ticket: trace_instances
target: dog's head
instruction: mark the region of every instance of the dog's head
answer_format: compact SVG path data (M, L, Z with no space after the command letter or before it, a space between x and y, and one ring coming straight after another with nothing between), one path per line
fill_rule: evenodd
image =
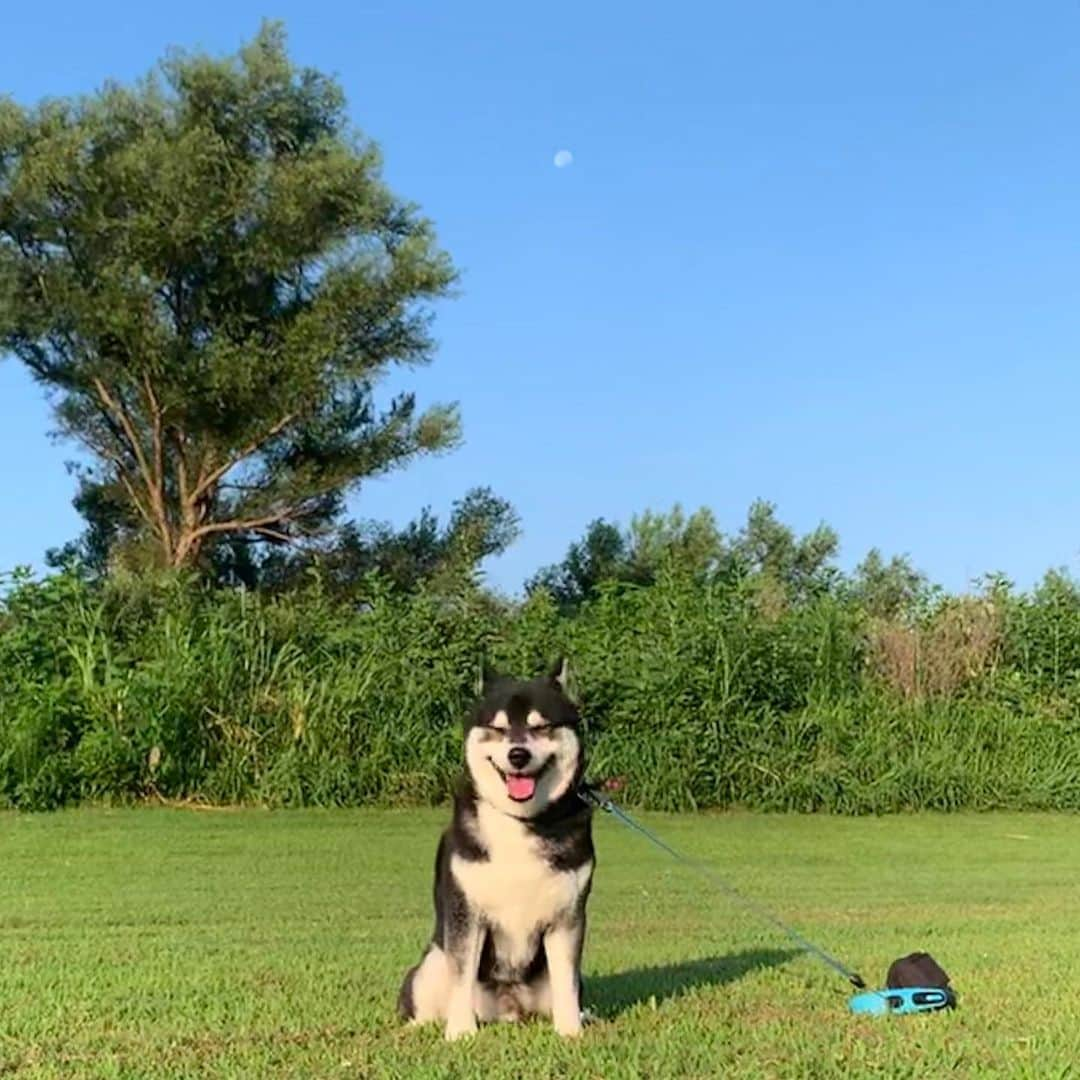
M465 746L466 764L478 796L502 812L518 818L534 818L573 789L583 776L584 764L578 711L566 693L567 669L563 660L545 677L525 681L497 678L486 678L483 694L467 724Z

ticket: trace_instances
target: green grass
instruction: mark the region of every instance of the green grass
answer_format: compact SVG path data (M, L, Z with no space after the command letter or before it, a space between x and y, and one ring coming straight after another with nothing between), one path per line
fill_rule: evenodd
M645 818L672 842L721 866L747 893L777 908L810 936L880 982L890 960L916 947L930 950L950 972L963 1000L955 1014L864 1021L847 1015L844 982L728 903L696 878L606 818L598 823L599 865L585 959L588 1000L602 1019L576 1044L561 1043L545 1025L485 1028L470 1044L445 1045L438 1031L402 1028L392 1012L401 972L417 957L430 929L430 864L443 813L427 811L139 811L74 810L46 816L0 815L0 1077L567 1077L1066 1076L1080 1059L1080 936L1075 922L1080 819L1065 816L1001 814L858 819L735 815Z

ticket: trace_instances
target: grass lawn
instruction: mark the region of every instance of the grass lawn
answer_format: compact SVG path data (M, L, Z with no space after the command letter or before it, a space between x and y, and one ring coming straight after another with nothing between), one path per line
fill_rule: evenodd
M955 1014L857 1020L846 1013L846 985L837 975L802 954L608 817L597 822L599 859L585 962L587 1001L601 1019L576 1043L563 1043L544 1025L485 1028L472 1042L447 1046L436 1029L403 1029L393 1012L400 975L417 957L431 929L430 870L443 813L399 811L284 812L141 809L78 811L38 816L0 815L0 1077L557 1077L562 1078L763 1076L1067 1076L1080 1065L1080 818L1048 815L925 816L871 819L729 815L644 818L670 841L726 870L743 891L768 904L879 984L891 959L920 947L932 952L952 975L962 1001Z

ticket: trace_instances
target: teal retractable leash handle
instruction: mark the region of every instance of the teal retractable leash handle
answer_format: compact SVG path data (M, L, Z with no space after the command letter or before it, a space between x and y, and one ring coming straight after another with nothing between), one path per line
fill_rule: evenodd
M850 998L849 1007L852 1013L870 1015L903 1014L934 1011L955 1006L955 994L947 987L903 987L880 990L868 989L862 977L823 949L804 937L765 907L745 897L707 865L682 854L635 820L595 786L583 783L578 790L578 796L589 805L610 814L676 860L700 873L737 904L778 929L802 950L815 957L842 977L860 992Z
M849 1008L854 1014L871 1015L904 1014L936 1011L956 1006L955 996L949 988L916 987L898 988L864 992L854 995L849 1001Z

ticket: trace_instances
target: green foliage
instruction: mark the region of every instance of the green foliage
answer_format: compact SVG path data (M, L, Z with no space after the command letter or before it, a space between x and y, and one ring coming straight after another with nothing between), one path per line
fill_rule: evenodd
M665 566L672 565L699 580L708 580L721 565L725 552L724 543L712 512L703 507L687 517L679 505L667 513L645 512L631 519L628 537L629 558L638 580L653 581Z
M589 729L593 776L624 776L629 802L665 809L725 806L860 813L927 808L1080 808L1080 601L1076 585L1057 575L1026 597L1000 586L981 598L943 603L918 628L896 623L897 633L923 632L941 672L928 693L890 680L870 664L882 627L843 588L775 606L763 603L759 578L715 576L708 581L669 560L648 585L608 581L573 614L540 589L519 604L499 603L464 579L403 591L370 574L343 598L313 571L307 586L277 594L207 588L180 577L114 577L95 583L70 570L38 581L18 575L0 612L0 803L40 809L85 799L193 798L290 806L433 802L445 798L460 764L460 726L483 666L528 675L567 653Z
M340 87L330 78L290 63L281 29L270 24L234 58L173 54L149 77L131 87L110 85L86 99L47 101L31 109L0 99L0 351L15 354L53 395L60 430L90 453L94 466L84 474L77 502L91 524L83 554L97 559L118 546L131 566L194 567L224 538L274 542L309 535L337 517L343 494L360 481L455 444L459 425L454 408L440 406L421 413L408 393L379 408L372 391L391 366L423 364L432 356L428 304L448 293L455 271L435 242L431 225L382 183L378 150L349 126Z
M833 563L839 547L839 539L834 530L823 524L804 536L799 538L792 529L777 518L775 505L758 500L750 507L745 525L732 543L730 553L731 562L744 574L756 574L781 586L786 594L798 599L823 593L836 583L839 575Z
M759 500L750 507L744 527L729 540L721 534L711 511L703 507L687 517L678 504L666 513L647 511L633 519L627 531L600 519L591 523L582 539L572 544L561 563L543 569L526 585L529 592L545 588L566 611L574 611L587 601L596 598L605 582L651 584L665 568L673 568L702 584L716 580L753 578L781 604L828 592L840 579L833 563L838 547L838 537L824 524L802 538L777 518L774 505Z
M316 572L326 589L345 599L364 589L367 576L376 572L397 590L414 591L426 583L440 589L466 583L479 584L481 562L504 552L520 534L519 520L514 508L487 488L475 488L455 503L445 527L428 507L402 530L382 522L348 523L322 544L290 552L275 548L257 561L251 556L251 547L238 541L218 553L216 580L279 591L295 587Z
M878 549L873 548L856 568L851 584L852 594L867 613L873 616L893 619L915 615L932 601L933 591L924 574L915 568L907 557L894 555L887 563Z
M1006 660L1021 679L1030 685L1050 690L1068 700L1074 700L1080 690L1080 586L1063 572L1055 571L1047 574L1040 585L1031 595L1017 597L1007 606L1008 616L1005 630Z
M543 569L526 585L529 593L543 590L549 593L564 610L572 612L587 601L596 599L605 584L616 582L651 584L665 568L675 568L701 582L707 581L720 570L727 551L711 511L703 507L688 517L677 504L668 512L647 511L633 518L627 531L601 519L591 522L582 539L572 544L561 563Z
M598 518L589 524L582 539L573 543L561 563L541 569L527 584L526 588L529 593L544 591L554 598L562 608L573 611L587 600L595 597L599 588L606 581L635 580L630 560L628 540L618 526Z

